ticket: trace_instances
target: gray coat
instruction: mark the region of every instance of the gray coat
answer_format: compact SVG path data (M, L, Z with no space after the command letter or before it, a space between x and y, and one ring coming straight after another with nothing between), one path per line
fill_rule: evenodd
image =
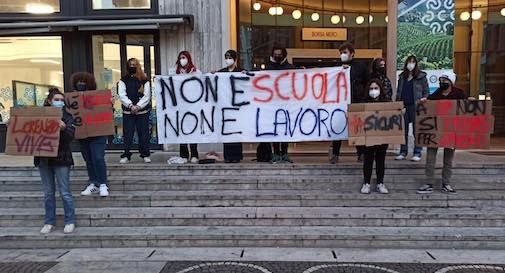
M414 79L413 87L414 91L414 100L417 101L421 99L422 98L427 98L429 94L429 88L427 79L427 75L425 72L421 71L416 79ZM403 85L405 81L404 77L403 76L403 71L399 76L396 100L399 101L403 101L402 97Z

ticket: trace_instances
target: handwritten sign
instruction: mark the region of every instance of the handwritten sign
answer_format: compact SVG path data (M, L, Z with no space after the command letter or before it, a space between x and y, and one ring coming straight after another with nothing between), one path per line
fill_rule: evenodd
M457 100L434 100L417 105L416 130L415 135L417 146L434 147L440 147L462 149L488 148L490 144L490 135L493 131L494 123L494 116L492 116L492 101L488 100L479 101Z
M10 113L11 117L7 133L6 150L6 154L12 155L31 156L56 157L58 152L59 141L60 133L59 122L62 116L62 109L51 107L31 107L29 108L11 108Z
M349 125L349 144L354 146L361 145L370 146L384 144L402 144L405 142L404 131L404 120L401 111L403 104L402 102L387 102L385 103L373 103L351 104L348 109Z
M250 75L239 73L196 74L167 76L157 76L155 80L157 99L158 139L159 143L216 143L239 142L270 142L319 141L347 139L347 122L345 114L351 96L350 91L349 69L334 68L275 71L260 71Z
M82 139L97 136L106 136L114 134L114 123L111 102L111 93L108 89L104 91L65 92L66 107L67 111L73 116L76 128L75 135L75 139Z

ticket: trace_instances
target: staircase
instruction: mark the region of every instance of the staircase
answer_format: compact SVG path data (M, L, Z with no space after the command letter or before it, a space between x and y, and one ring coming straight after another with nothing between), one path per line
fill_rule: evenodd
M423 163L387 162L386 183L391 193L387 195L375 193L364 195L359 193L362 180L362 164L350 163L333 166L325 164L228 164L171 166L164 164L149 164L109 165L110 196L105 198L97 196L83 197L78 194L87 184L87 176L84 167L73 168L71 176L77 220L75 233L66 235L62 232L62 209L58 210L58 229L46 236L38 234L44 217L42 187L37 169L30 167L0 167L0 248L82 248L151 247L288 247L440 248L505 249L505 165L480 162L455 165L453 179L457 194L449 195L438 192L428 195L419 195L414 190L425 181ZM56 205L61 208L59 197Z

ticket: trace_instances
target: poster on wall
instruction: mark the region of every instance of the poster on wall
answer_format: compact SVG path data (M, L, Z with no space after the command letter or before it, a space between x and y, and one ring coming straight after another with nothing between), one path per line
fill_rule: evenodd
M438 75L445 74L455 79L455 75L453 72L453 62L455 7L454 0L398 0L398 53L397 66L398 74L402 71L406 58L410 55L415 55L418 59L420 68L428 74L428 81L431 94L438 88Z

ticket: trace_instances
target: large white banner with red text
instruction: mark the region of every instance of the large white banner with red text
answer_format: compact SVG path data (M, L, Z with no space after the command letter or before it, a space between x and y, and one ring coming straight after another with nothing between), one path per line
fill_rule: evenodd
M247 74L239 73L191 74L168 76L156 76L155 83L157 99L156 103L158 134L159 144L192 143L262 142L284 142L337 140L348 139L346 114L351 95L350 84L350 70L339 67L313 69L251 72Z

